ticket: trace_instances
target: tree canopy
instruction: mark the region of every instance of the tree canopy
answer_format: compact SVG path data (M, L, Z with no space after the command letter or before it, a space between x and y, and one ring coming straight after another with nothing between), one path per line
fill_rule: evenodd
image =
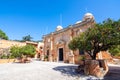
M108 19L104 21L102 22L104 23L98 24L97 24L93 27L95 28L89 28L89 29L78 36L74 38L72 38L74 39L70 41L69 45L68 45L70 49L74 50L78 49L86 52L90 55L92 59L96 59L96 54L101 51L105 51L113 47L113 46L120 45L120 20L116 21L110 20L112 19Z
M5 39L8 40L8 37L5 32L3 32L0 28L0 37L1 39Z
M27 46L23 46L20 50L20 53L24 55L33 56L35 55L35 50L36 50L34 46L32 45L25 45Z
M20 53L20 49L21 47L16 46L12 46L10 49L11 57L15 58L20 57L23 55L21 54Z
M33 38L29 35L25 36L22 38L22 41L31 41Z
M112 55L115 56L120 56L120 45L116 45L118 46L113 47L109 50Z
M20 47L16 46L12 46L10 49L11 56L14 58L21 57L23 56L21 55L31 56L31 57L35 55L35 47L32 45L25 45L27 46Z

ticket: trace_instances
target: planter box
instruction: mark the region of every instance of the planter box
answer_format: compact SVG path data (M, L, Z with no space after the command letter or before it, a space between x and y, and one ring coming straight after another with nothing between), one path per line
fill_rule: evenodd
M107 74L108 70L108 66L106 60L85 60L85 64L84 71L86 75L92 75L98 77L103 77Z

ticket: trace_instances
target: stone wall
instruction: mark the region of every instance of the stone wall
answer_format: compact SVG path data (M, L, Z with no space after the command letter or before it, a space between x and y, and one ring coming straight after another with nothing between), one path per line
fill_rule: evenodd
M14 41L6 40L1 39L0 42L0 54L10 54L9 51L10 47L15 46L25 46L26 44L27 43Z
M23 42L12 41L8 40L0 40L0 48L8 48L15 45L20 46L25 46L27 44Z
M107 63L107 61L105 60L85 60L85 62L84 71L86 75L92 75L98 77L104 77L107 73L109 69Z

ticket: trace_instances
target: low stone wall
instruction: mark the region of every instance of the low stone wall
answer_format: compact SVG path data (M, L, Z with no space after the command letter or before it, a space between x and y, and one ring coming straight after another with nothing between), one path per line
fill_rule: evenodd
M84 70L86 75L92 75L98 77L104 77L107 73L109 69L108 70L108 66L106 60L85 60L85 65Z
M14 59L0 59L0 64L5 63L15 62L14 61Z

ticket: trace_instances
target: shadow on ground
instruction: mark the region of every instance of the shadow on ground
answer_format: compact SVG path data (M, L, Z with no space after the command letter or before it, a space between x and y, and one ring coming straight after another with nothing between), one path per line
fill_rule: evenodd
M110 66L109 67L109 71L105 77L104 76L104 80L120 80L120 67Z
M69 76L75 77L79 77L77 78L81 77L84 78L82 77L86 77L86 74L85 76L84 71L79 72L78 74L77 70L76 72L77 66L59 66L54 68L53 69L53 70L60 71L62 75L68 76L71 77ZM91 78L93 77L86 78L86 80L120 80L120 67L109 66L109 71L106 76L102 79L97 78L95 79Z
M77 66L59 66L54 68L53 69L53 70L60 71L62 75L75 77L79 77L80 75L84 76L84 72L82 71L78 73L76 70L77 68Z
M77 66L60 66L53 68L53 70L60 71L62 75L70 77L74 77L74 80L99 80L101 79L91 76L86 76L84 73L84 71L77 72L77 70L76 72Z

